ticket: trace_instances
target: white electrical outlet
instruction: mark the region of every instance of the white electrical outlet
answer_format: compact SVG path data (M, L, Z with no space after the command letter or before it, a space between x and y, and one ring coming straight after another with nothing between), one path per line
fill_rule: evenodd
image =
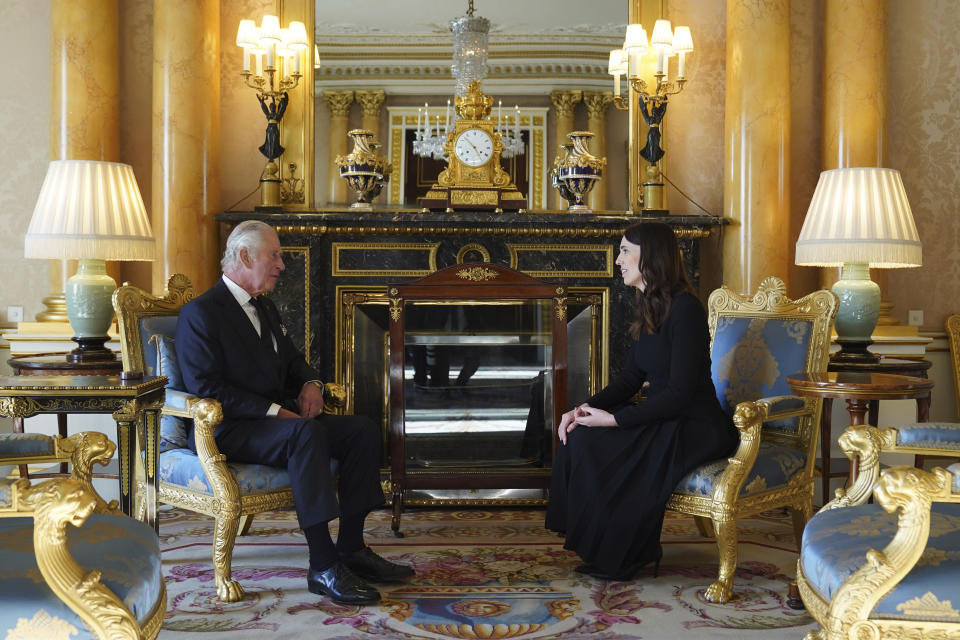
M915 326L922 326L924 322L924 314L923 310L912 309L908 311L908 325Z
M7 321L11 323L15 322L19 322L23 321L23 306L7 306Z

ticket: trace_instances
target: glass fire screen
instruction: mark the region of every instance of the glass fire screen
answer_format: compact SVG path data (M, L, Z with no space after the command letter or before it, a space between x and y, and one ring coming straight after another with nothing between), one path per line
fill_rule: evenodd
M549 468L552 460L552 432L555 421L552 402L552 323L553 303L549 300L497 301L407 301L404 310L404 368L403 381L405 413L406 468L410 471L470 467L522 468Z

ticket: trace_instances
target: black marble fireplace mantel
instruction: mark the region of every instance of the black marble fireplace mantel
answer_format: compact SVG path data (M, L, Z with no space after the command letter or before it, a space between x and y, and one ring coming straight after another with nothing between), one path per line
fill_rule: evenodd
M720 234L724 219L707 215L640 216L617 212L574 214L557 212L515 213L461 212L449 213L425 212L418 209L381 208L366 212L342 208L302 212L224 212L215 218L229 228L247 219L261 220L277 228L287 267L273 296L286 320L286 328L327 380L353 379L353 358L360 346L345 342L354 309L352 303L385 294L388 285L422 277L438 269L464 262L488 262L504 265L549 282L557 282L601 300L604 337L603 372L619 370L628 342L626 335L633 292L623 285L615 268L616 249L624 228L638 221L659 220L675 228L689 274L702 299L721 283Z

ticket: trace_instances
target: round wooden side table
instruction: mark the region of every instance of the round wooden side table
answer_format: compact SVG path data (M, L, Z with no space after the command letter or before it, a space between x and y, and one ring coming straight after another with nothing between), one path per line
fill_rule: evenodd
M929 407L930 392L935 382L926 378L880 373L850 372L826 372L824 373L798 373L787 376L787 382L796 394L804 396L824 398L824 414L827 410L827 399L845 399L852 425L866 425L866 417L871 401L902 399L916 399L917 405L918 421L927 421ZM858 471L856 461L850 461L849 482L854 482ZM829 447L823 457L825 461L829 456ZM828 484L828 479L824 473L824 484Z
M13 371L14 375L64 375L68 376L85 375L119 375L123 370L122 360L118 354L116 360L107 360L88 362L68 362L65 353L49 354L11 357L7 362ZM67 413L57 413L58 432L60 436L67 437ZM23 433L24 424L22 418L13 418L13 433ZM25 478L29 477L27 470L27 465L19 465L20 475ZM60 463L60 473L67 474L67 463ZM50 474L34 474L35 478L46 477ZM98 476L115 477L109 474L97 474Z

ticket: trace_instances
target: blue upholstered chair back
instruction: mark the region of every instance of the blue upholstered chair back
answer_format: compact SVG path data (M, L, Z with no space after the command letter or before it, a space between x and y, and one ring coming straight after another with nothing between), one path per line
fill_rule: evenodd
M712 344L711 357L712 376L721 405L728 414L732 415L738 403L772 397L794 395L785 380L788 375L807 370L808 360L813 324L810 320L793 317L726 316L722 315L717 318ZM778 410L801 408L802 403L799 398L779 402ZM777 420L777 428L790 430L796 428L795 419Z

